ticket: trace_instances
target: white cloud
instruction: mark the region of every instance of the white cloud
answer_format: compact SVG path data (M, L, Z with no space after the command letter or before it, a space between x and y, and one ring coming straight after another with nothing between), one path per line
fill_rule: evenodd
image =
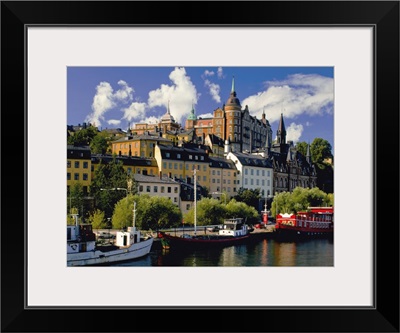
M223 78L224 78L223 72L223 68L222 67L218 67L217 74L218 78L222 79Z
M148 105L149 108L160 106L164 106L166 111L169 103L170 111L175 120L179 123L189 114L192 108L192 104L197 104L198 95L196 88L191 81L191 77L187 76L185 68L180 68L176 67L170 74L169 77L172 82L172 85L163 84L157 89L149 92Z
M213 71L205 70L205 71L202 77L204 78L205 77L213 76L215 73Z
M205 113L207 114L202 114L197 116L197 118L203 118L201 119L209 118L213 118L213 114L211 113Z
M146 111L147 107L146 103L133 102L128 108L121 109L124 113L123 119L125 119L130 122L132 120L139 120L144 118Z
M109 120L106 122L110 125L116 126L120 125L121 121L122 120L110 119L112 120Z
M116 101L120 101L124 103L128 103L128 102L132 101L134 89L133 88L128 86L126 82L122 80L121 79L118 83L121 87L113 96Z
M140 121L140 123L157 124L158 124L160 120L159 118L154 116L150 116L150 117L145 118Z
M217 84L210 82L212 81L206 80L205 81L205 86L209 88L209 92L212 97L212 98L215 102L220 103L221 101L220 94L220 86Z
M101 82L96 88L96 94L93 99L92 108L93 112L86 117L85 121L90 123L95 126L101 126L101 120L104 120L104 113L111 109L115 106L115 102L113 100L113 89L108 82Z
M293 119L302 114L307 114L311 116L325 114L323 113L332 114L333 110L333 78L326 77L314 74L308 75L297 74L289 76L286 80L278 81L270 81L266 82L266 90L245 98L241 103L243 106L248 105L251 114L260 118L264 108L267 118L271 123L280 119L280 113L284 114L285 119Z
M304 125L299 124L291 123L289 127L286 128L287 135L286 136L286 140L289 141L293 141L295 145L298 141L299 141L304 129L303 126Z
M100 82L96 89L96 94L93 99L92 108L92 113L87 116L85 120L95 126L101 126L101 122L105 120L104 116L106 112L110 110L130 102L133 98L134 89L128 85L125 81L121 80L117 84L121 87L115 93L110 83L106 82Z

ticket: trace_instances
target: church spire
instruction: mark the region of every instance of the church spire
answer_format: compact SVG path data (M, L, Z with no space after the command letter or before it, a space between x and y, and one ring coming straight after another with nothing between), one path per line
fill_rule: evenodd
M234 75L232 79L232 84L231 93L234 93L235 91L235 86Z
M312 163L310 149L310 144L307 145L306 161L310 164Z
M280 122L278 127L277 134L278 143L282 144L286 144L286 131L283 118L283 113L281 113L281 115Z

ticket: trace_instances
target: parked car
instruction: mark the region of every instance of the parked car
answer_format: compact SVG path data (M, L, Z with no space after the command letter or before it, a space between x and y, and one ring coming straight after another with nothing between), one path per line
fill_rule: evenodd
M100 232L99 234L98 232L97 238L100 239L115 239L116 237L115 235L108 232Z

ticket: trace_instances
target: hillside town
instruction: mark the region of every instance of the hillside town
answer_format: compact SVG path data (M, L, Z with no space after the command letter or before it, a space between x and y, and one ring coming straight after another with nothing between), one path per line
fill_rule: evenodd
M258 190L261 196L258 211L269 208L275 195L284 192L291 192L297 187L307 188L311 189L317 187L327 193L333 193L333 155L324 157L323 164L329 166L330 173L320 168L312 156L312 143L297 145L287 139L284 113L282 113L277 129L273 130L264 111L260 120L252 116L248 106L242 106L235 90L234 80L232 80L232 88L229 96L223 105L213 111L212 117L207 118L197 117L193 105L184 127L175 121L169 106L158 123L132 123L126 131L120 128L108 129L100 129L88 123L67 126L67 196L71 202L70 192L73 185L79 183L87 200L92 200L91 189L98 168L117 160L122 164L127 176L134 180L135 190L132 181L121 187L110 190L120 190L122 194L135 193L169 198L185 214L193 207L194 197L194 170L196 170L197 195L225 200L229 200L237 195L241 189ZM78 134L89 129L101 135L104 141L100 148L92 141ZM317 142L324 138L315 138Z

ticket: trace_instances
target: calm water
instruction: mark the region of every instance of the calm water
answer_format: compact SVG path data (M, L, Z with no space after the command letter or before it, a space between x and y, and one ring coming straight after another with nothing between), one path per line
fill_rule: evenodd
M281 242L271 239L262 239L246 244L232 246L218 249L202 250L176 250L172 249L166 250L162 249L159 243L155 242L149 255L143 258L128 262L113 264L115 266L194 266L200 267L205 266L308 266L334 266L334 259L333 240L321 239L291 242Z

